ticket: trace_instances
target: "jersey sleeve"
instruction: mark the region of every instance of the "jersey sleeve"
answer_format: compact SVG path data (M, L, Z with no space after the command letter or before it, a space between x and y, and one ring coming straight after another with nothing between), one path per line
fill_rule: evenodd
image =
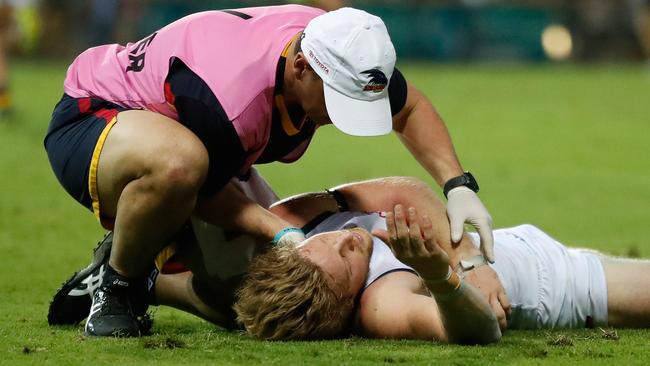
M406 80L401 72L396 68L394 68L393 74L392 74L388 88L389 98L392 116L394 116L400 112L404 106L406 102L407 96L407 89L408 91Z
M204 81L193 72L180 60L176 59L171 66L165 85L165 93L167 101L175 106L180 122L197 136L202 142L206 148L209 156L209 168L206 180L201 190L202 194L208 195L218 192L230 179L236 175L245 161L245 153L238 135L234 127L213 92Z

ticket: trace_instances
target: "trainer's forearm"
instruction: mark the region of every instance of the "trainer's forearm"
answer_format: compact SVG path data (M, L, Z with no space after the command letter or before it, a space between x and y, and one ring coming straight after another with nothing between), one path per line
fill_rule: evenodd
M407 103L403 111L396 116L392 127L401 141L414 157L429 173L441 187L451 178L462 174L462 168L454 149L450 135L442 119L426 96L414 87L409 84Z
M234 185L228 184L223 190L216 195L209 197L200 198L197 204L195 212L200 218L209 223L220 226L226 229L246 233L261 240L271 240L277 232L286 227L292 226L289 222L270 212L249 198Z

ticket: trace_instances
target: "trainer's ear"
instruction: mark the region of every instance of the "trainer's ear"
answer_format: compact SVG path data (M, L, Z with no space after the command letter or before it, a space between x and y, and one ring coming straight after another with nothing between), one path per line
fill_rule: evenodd
M309 71L311 73L311 69L309 65L307 60L302 52L298 52L294 57L292 65L293 71L294 76L296 80L303 80Z

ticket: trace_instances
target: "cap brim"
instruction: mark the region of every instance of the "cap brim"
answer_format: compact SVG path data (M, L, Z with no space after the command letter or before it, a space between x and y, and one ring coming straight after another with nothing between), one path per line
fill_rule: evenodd
M347 134L357 136L376 136L388 134L392 129L392 118L388 94L381 98L373 101L364 101L348 97L323 83L326 108L331 121L338 129Z

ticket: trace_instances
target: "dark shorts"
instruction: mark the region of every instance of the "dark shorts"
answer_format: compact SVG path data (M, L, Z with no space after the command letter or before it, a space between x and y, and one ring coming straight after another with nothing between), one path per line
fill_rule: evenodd
M127 109L104 100L92 98L73 98L65 94L54 109L51 120L44 143L52 169L60 183L73 198L99 216L96 186L96 170L100 152L108 132L117 119L117 114Z

